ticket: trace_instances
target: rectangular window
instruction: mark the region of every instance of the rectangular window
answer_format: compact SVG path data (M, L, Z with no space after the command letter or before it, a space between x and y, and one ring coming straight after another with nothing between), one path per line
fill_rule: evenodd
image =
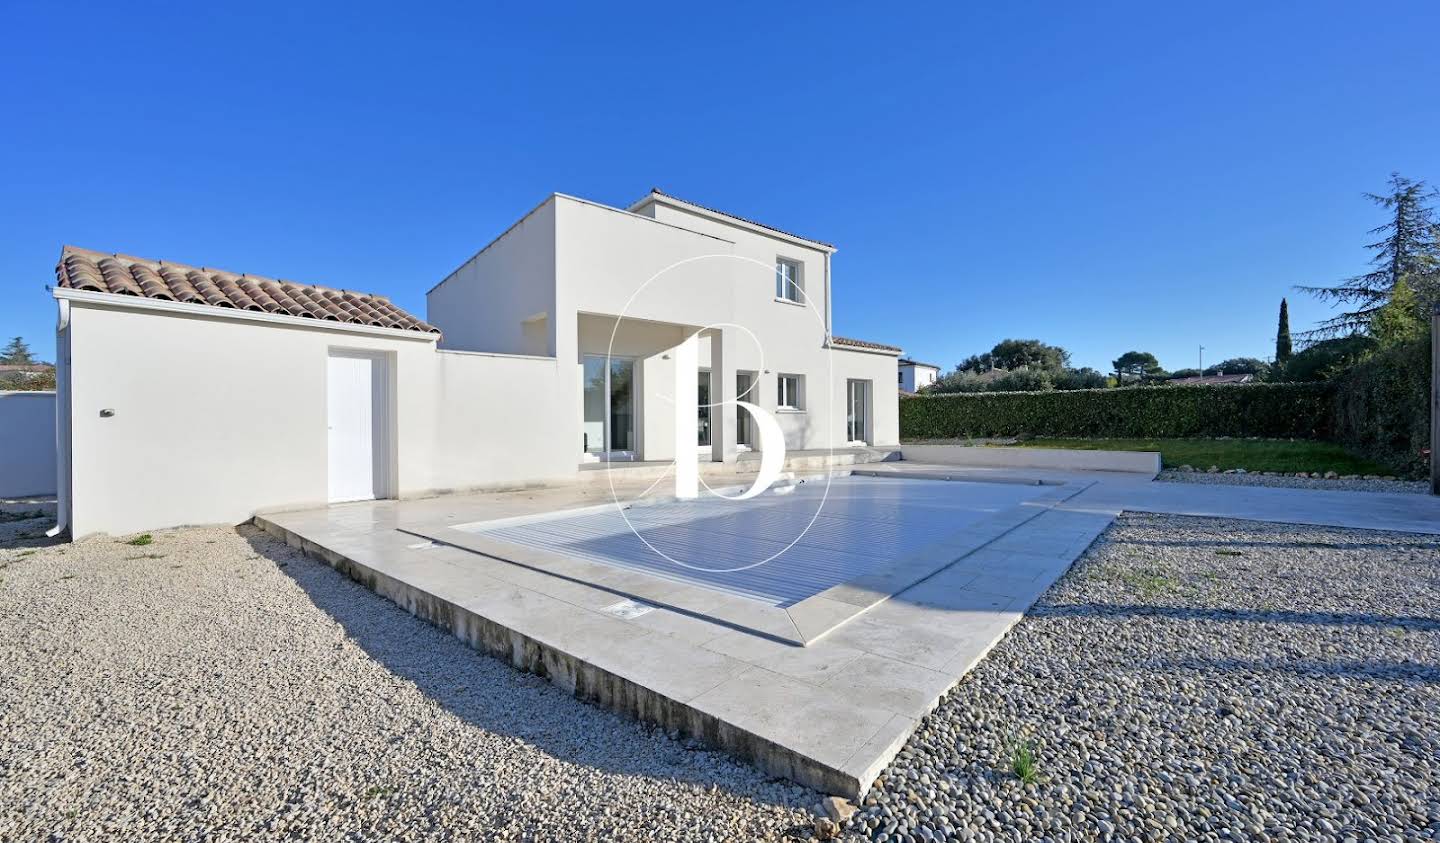
M803 282L802 273L802 267L799 262L785 259L777 258L776 263L776 298L798 303L802 301Z
M777 407L781 409L803 409L803 400L802 389L803 379L798 375L777 375Z

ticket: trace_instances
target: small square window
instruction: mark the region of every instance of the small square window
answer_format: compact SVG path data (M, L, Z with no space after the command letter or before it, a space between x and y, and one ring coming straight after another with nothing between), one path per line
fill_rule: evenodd
M776 298L797 303L802 302L803 285L802 266L799 262L781 258L776 259Z
M797 410L803 408L803 397L802 393L803 377L796 375L783 375L777 375L777 407L781 409L788 409Z

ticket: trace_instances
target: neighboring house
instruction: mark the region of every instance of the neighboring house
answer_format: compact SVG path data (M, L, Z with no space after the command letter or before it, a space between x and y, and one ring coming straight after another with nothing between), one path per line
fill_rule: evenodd
M1166 383L1172 385L1202 385L1225 384L1240 384L1253 382L1255 377L1253 374L1236 374L1226 375L1222 373L1217 375L1199 376L1176 378L1168 379Z
M236 523L259 511L372 498L413 497L453 490L500 488L573 480L587 460L670 460L688 436L676 419L696 418L694 447L721 463L758 444L754 423L732 403L739 397L776 417L789 450L898 445L896 347L832 336L830 246L653 191L627 210L553 194L438 284L427 296L427 321L405 312L380 296L66 247L57 268L59 497L62 523L76 537L102 532L117 534L180 524ZM694 359L694 372L676 369L684 359Z
M934 383L939 377L940 367L932 364L920 362L907 358L902 357L897 360L898 368L898 386L901 391L915 393Z

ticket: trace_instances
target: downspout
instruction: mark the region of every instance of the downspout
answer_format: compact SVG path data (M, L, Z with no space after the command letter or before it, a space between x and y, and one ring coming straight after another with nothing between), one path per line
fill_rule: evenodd
M831 346L833 339L832 315L831 306L832 295L831 286L831 253L826 251L824 261L825 305L825 321L826 345Z
M70 350L69 346L70 302L62 299L57 301L59 309L56 332L56 400L55 435L57 482L56 491L56 525L45 533L47 537L53 538L63 533L70 526L70 464L71 460L70 445Z

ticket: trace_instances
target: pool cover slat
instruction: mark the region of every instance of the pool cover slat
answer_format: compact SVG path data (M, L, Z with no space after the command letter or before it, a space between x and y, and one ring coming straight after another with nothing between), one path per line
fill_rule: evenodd
M526 523L510 523L489 528L484 523L461 527L507 543L554 552L743 596L779 606L789 606L833 586L874 571L957 533L989 514L1014 507L1040 494L1040 488L1022 485L849 477L833 479L827 492L824 480L802 484L787 494L768 493L745 502L728 501L712 497L630 506L622 514L619 507Z

